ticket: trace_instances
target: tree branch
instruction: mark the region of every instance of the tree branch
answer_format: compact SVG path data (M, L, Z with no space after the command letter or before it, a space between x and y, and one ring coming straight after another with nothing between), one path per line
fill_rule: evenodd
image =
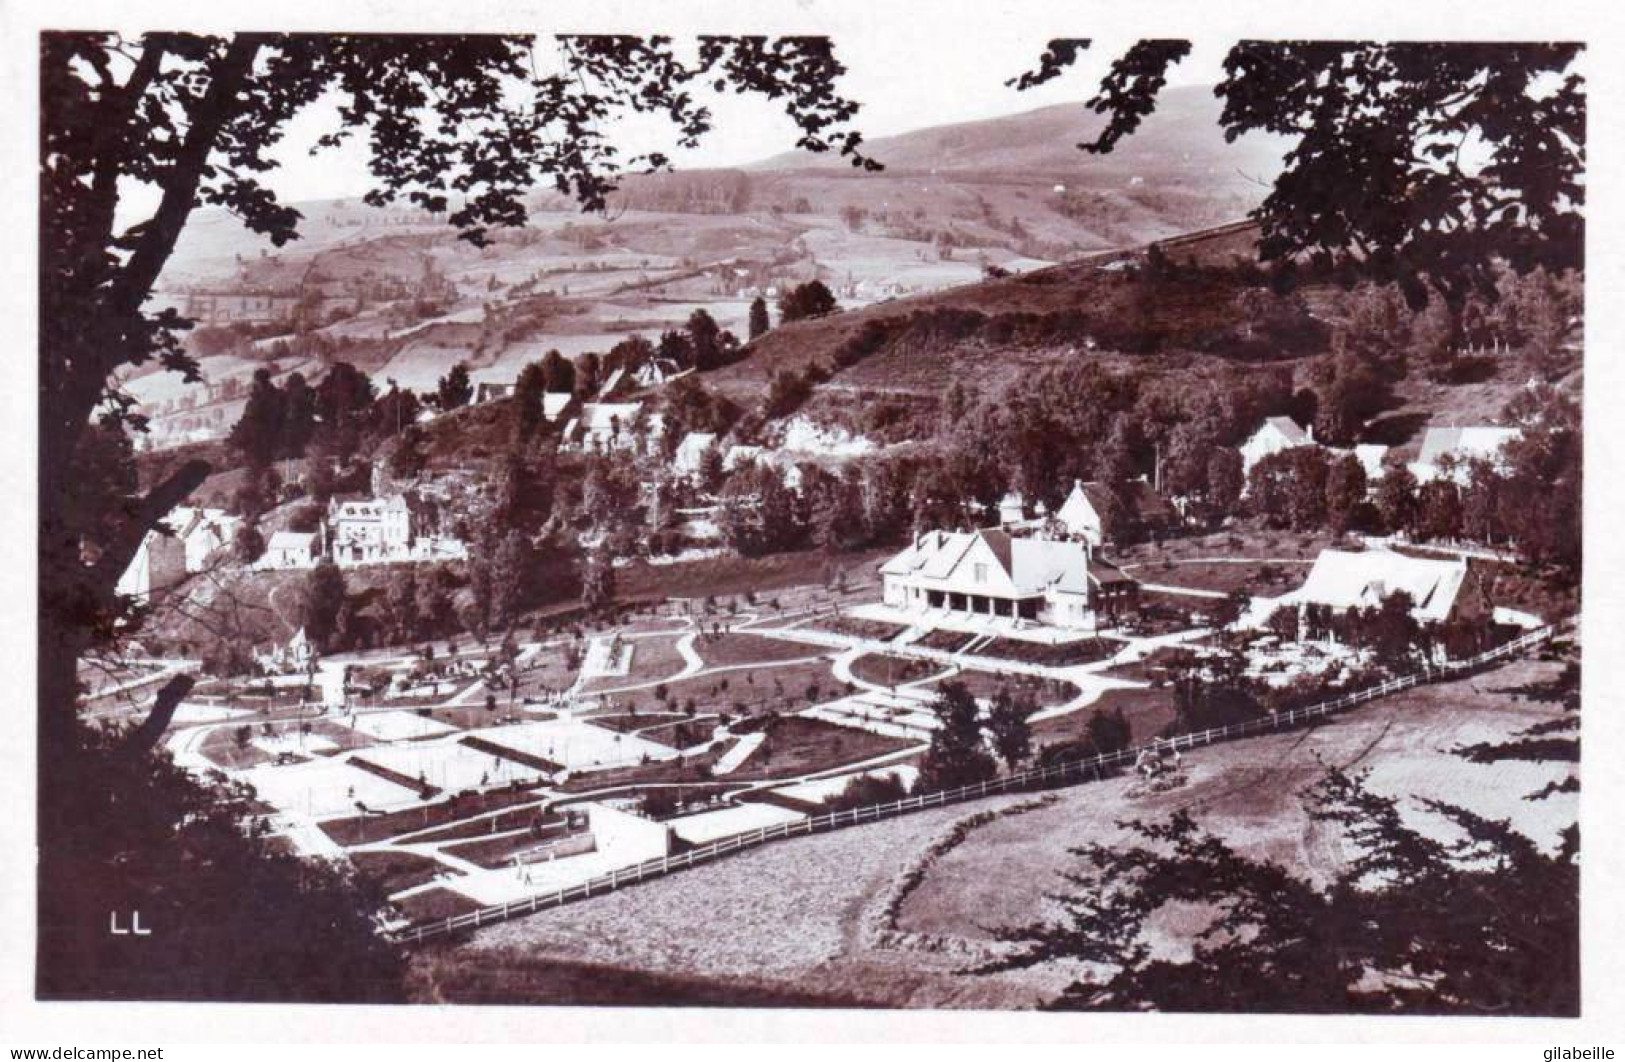
M237 34L212 72L209 87L195 114L174 169L165 182L162 201L142 233L141 240L115 284L110 302L115 314L136 315L171 253L193 208L208 159L225 125L231 118L264 37L253 34Z
M155 746L169 726L177 709L182 701L195 685L195 679L189 675L182 674L170 679L155 696L152 708L141 724L129 734L121 748L121 752L133 756L146 752Z
M149 492L139 503L136 518L106 546L96 564L92 576L96 585L114 586L135 555L147 533L206 479L213 469L206 461L193 460L187 462L167 479Z

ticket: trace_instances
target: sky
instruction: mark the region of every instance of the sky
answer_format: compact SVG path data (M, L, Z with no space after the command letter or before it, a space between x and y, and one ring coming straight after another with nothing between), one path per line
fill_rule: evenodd
M916 31L904 35L853 31L844 35L837 26L828 31L847 70L839 83L842 93L863 105L853 124L870 140L926 127L1016 113L1052 104L1087 100L1109 63L1133 38L1098 38L1069 73L1035 90L1020 93L1002 83L1034 65L1051 33L1018 28L980 33ZM793 148L797 130L778 104L764 99L706 92L700 95L714 113L713 130L696 150L679 150L672 144L668 124L655 118L630 121L617 130L616 142L627 155L648 150L664 150L678 168L732 166L751 163ZM311 157L309 147L335 125L334 100L327 99L304 111L290 123L285 141L275 155L283 166L267 180L286 202L359 196L368 186L362 142ZM1218 80L1224 48L1199 45L1170 75L1170 84L1212 84Z

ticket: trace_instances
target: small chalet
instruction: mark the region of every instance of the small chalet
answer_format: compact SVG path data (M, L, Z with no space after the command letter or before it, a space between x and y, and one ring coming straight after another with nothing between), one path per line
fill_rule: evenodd
M1319 605L1339 613L1356 608L1373 608L1393 593L1403 591L1413 601L1412 616L1421 623L1434 623L1489 614L1491 609L1465 558L1441 559L1415 557L1384 549L1360 551L1322 550L1303 585L1280 600L1279 604L1299 606Z
M1006 620L1018 625L1031 622L1071 630L1096 630L1138 605L1138 583L1114 566L1096 555L1088 542L1013 536L1004 530L981 530L973 532L930 531L917 537L914 543L881 566L884 602L889 607L917 615L920 623L930 624L933 618Z
M1273 416L1265 419L1261 425L1239 448L1242 457L1244 475L1250 472L1253 466L1268 456L1299 447L1315 445L1312 428L1306 430L1289 417Z

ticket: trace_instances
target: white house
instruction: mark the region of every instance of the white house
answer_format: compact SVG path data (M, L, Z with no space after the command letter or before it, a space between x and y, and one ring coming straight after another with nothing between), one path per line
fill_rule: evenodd
M640 402L620 403L595 402L584 404L578 416L564 428L563 439L567 445L573 445L585 451L604 451L635 448L637 441L635 423L642 408Z
M1407 466L1419 482L1426 483L1444 474L1442 467L1448 457L1461 466L1474 459L1484 459L1496 464L1500 462L1503 448L1522 433L1516 428L1485 426L1428 428L1424 436L1418 460ZM1465 482L1465 469L1458 468L1452 476L1459 482Z
M1415 557L1384 549L1360 551L1322 550L1302 586L1277 601L1277 605L1303 606L1319 604L1336 612L1379 606L1384 598L1401 590L1413 600L1412 614L1420 623L1438 623L1454 617L1473 616L1484 612L1484 602L1475 581L1470 579L1469 563L1465 558L1441 559Z
M998 503L999 526L1008 526L1020 524L1025 520L1026 504L1023 495L1016 491L1009 491Z
M1110 490L1104 483L1075 481L1072 491L1056 512L1054 521L1066 535L1084 539L1096 547L1102 546L1106 538L1102 511L1107 508ZM1173 508L1144 477L1122 483L1116 493L1141 529L1157 532L1170 531L1179 525L1179 517Z
M277 531L271 536L265 552L258 562L258 567L275 569L306 568L313 567L322 553L320 534L313 532Z
M333 499L330 503L327 518L332 555L337 563L357 563L409 557L415 539L413 513L405 497L397 494L378 499L346 500Z
M1075 480L1073 489L1056 513L1055 518L1067 534L1084 539L1097 547L1103 543L1103 524L1100 514L1090 499L1081 480Z
M731 472L745 464L755 463L762 459L766 452L764 447L754 445L734 444L726 452L723 459L723 467L725 471Z
M1273 416L1266 418L1258 429L1239 448L1243 461L1244 475L1250 472L1254 465L1268 456L1298 447L1315 445L1312 428L1306 430L1287 416Z
M162 520L170 530L169 535L155 529L145 535L117 584L117 593L143 600L149 599L155 589L164 589L179 583L187 573L201 572L221 549L231 546L243 519L216 508L177 507Z
M543 417L549 423L555 422L563 413L574 398L573 394L569 392L546 392L542 395Z
M694 432L685 436L676 449L673 459L674 468L679 472L686 475L694 475L699 472L705 454L716 445L716 435L712 433L702 433Z
M1070 630L1095 630L1137 604L1138 583L1095 554L1087 541L1065 541L1039 537L1015 537L999 529L971 532L932 531L919 535L911 545L882 565L883 599L886 606L916 615L918 622L930 625L934 620L1003 619L1016 623L1037 623Z

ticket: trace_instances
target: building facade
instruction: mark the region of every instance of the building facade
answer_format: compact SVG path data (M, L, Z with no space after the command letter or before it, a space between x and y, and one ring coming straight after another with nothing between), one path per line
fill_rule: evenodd
M1034 624L1086 631L1109 627L1138 606L1138 583L1096 554L1087 540L1058 540L1039 536L1017 537L999 529L970 532L930 531L881 566L884 604L915 615L927 625L934 618L962 620L1007 620L1016 625Z

